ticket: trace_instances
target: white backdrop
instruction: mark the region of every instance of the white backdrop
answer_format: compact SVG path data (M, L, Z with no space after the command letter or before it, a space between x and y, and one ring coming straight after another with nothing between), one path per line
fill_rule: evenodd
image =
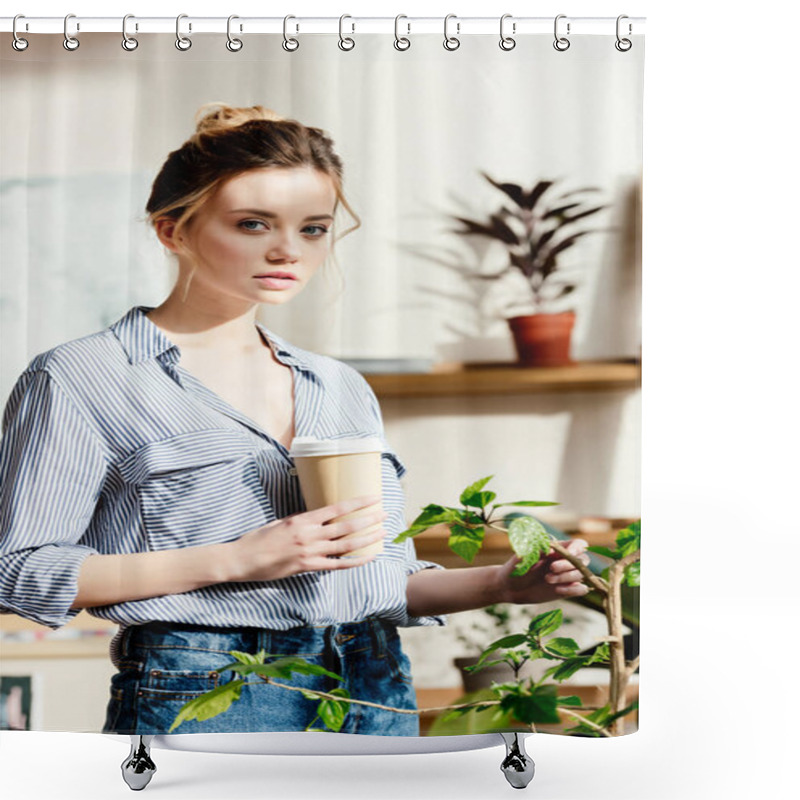
M798 529L789 500L795 493L798 438L793 346L798 340L798 316L794 307L800 286L794 231L798 171L794 111L785 94L794 66L793 34L800 20L795 7L764 1L745 15L722 3L639 3L637 8L574 0L567 10L575 16L646 15L644 241L644 450L642 506L648 533L641 612L644 618L641 731L609 743L541 736L528 746L537 761L537 775L527 792L538 800L703 800L712 794L730 799L791 796L795 789L796 723L800 710L782 650L795 636L798 607ZM164 798L336 798L509 797L511 792L498 770L501 748L464 754L310 760L157 753L159 772L148 790ZM87 734L0 734L1 782L10 796L80 798L128 796L117 767L124 754L114 742ZM512 3L500 10L465 0L457 7L432 0L380 7L380 14L562 14L561 6ZM83 1L81 14L175 15L187 10L172 2L137 2L135 6ZM375 4L351 0L347 8L301 0L279 12L299 14L376 13ZM71 8L40 0L28 14L64 16ZM266 14L260 4L242 2L217 13Z

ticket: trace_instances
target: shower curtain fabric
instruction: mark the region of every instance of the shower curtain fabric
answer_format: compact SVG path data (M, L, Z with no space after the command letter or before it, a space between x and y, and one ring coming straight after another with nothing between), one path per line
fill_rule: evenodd
M45 508L32 506L20 466L52 407L28 409L25 427L15 421L34 397L30 373L50 370L47 353L65 343L112 329L132 365L141 351L168 347L142 312L160 304L175 283L176 267L146 222L145 204L164 157L193 133L195 113L206 102L263 107L327 132L344 164L344 193L361 223L336 243L336 255L292 303L260 307L258 323L280 360L309 376L306 434L336 439L356 433L379 437L384 489L395 513L393 539L429 505L473 510L496 501L544 501L558 505L503 509L533 519L530 529L512 515L486 531L482 548L462 528L440 526L384 548L381 578L330 581L326 607L314 618L321 629L370 621L362 634L381 660L374 676L378 704L391 708L397 681L420 709L483 702L466 713L422 712L414 736L521 730L592 736L605 727L615 736L637 730L638 564L640 462L641 252L640 239L643 36L625 53L611 34L575 36L564 53L545 35L520 36L513 50L499 49L497 36L465 35L458 50L446 51L439 35L419 35L401 52L386 34L360 34L352 51L341 51L335 34L301 37L297 51L284 51L280 34L246 37L240 52L226 50L224 34L196 36L189 51L178 51L173 34L144 34L136 51L124 51L116 34L86 34L75 52L63 49L60 36L35 37L26 52L3 45L0 189L0 398L6 409L0 497L2 584L2 728L102 731L130 625L143 622L131 604L99 606L79 614L47 611L35 592L55 591L47 576L20 568L26 518L52 524L35 546L49 546L47 569L61 576L66 605L87 531L58 519L74 490ZM498 604L456 613L411 616L401 602L405 578L418 571L500 566L539 531L561 546L575 536L595 546L589 567L597 583L586 598ZM208 420L204 442L176 450L166 446L187 435L165 404L162 440L114 465L118 479L136 484L135 471L166 457L172 470L211 470L218 442L236 468L224 473L232 488L259 485L269 495L269 459L279 448L263 436L259 452L234 413L198 382ZM567 366L537 367L521 363L508 320L534 311L575 312ZM547 225L531 196L540 193L551 221L577 217L542 295L520 265L531 264L531 224ZM144 530L150 549L197 545L198 539L173 537L178 510L158 506L156 484L137 499L128 531ZM314 380L359 409L337 427L312 421ZM94 355L83 349L82 373L59 391L88 403L106 391L112 379L95 369ZM474 687L455 659L476 657L501 639L484 673L507 688ZM627 556L621 578L622 626L611 630L601 586ZM224 504L204 510L197 494L180 518L207 519L206 535L224 537ZM65 449L80 441L80 414L51 418ZM172 710L225 683L218 675L181 692ZM627 675L616 724L605 716L620 669ZM59 668L85 688L77 704L59 682ZM237 535L269 519L261 500ZM28 465L38 477L61 474L58 461ZM339 236L355 223L340 206L333 229ZM214 605L198 603L192 610L214 627ZM185 720L183 731L213 730L213 720ZM336 725L338 710L330 702L317 724ZM609 643L624 638L616 668L609 665ZM157 623L161 606L153 600L146 613ZM103 514L107 495L90 513ZM511 651L526 661L518 672ZM352 629L336 627L344 642ZM218 438L239 425L235 438Z

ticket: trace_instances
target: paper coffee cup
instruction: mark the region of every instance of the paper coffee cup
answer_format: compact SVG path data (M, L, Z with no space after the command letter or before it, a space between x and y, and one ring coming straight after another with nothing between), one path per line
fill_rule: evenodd
M294 437L289 454L294 460L307 510L312 510L344 500L365 496L382 494L381 454L382 450L381 440L375 437L334 439L318 439L311 437ZM383 539L372 544L349 552L343 557L353 557L383 552ZM330 522L337 522L370 514L382 505L378 503L364 509L337 517ZM382 528L383 521L362 530L346 535L342 538L355 538Z

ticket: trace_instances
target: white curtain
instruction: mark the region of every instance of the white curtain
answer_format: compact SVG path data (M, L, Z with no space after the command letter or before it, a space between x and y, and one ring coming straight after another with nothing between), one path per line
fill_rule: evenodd
M92 34L76 52L66 54L58 36L40 38L26 53L3 48L2 181L0 185L2 250L0 393L3 399L32 356L58 343L106 327L134 304L157 305L171 288L173 268L146 222L144 208L152 181L165 156L193 133L195 111L204 102L221 100L234 105L261 104L330 133L345 164L345 191L363 226L336 244L341 276L331 267L293 304L262 313L265 324L298 345L337 357L418 358L439 361L514 358L510 334L489 296L473 304L449 300L435 292L464 293L456 275L444 265L501 267L507 257L502 247L454 234L453 214L479 219L498 209L504 198L480 174L531 188L539 179L559 179L565 190L599 186L607 209L594 217L600 231L585 238L564 263L580 276L573 355L577 360L637 357L640 351L639 201L641 174L641 111L643 42L625 54L614 50L614 36L573 36L569 51L556 52L550 36L527 36L509 53L499 49L497 35L466 36L457 52L444 51L440 35L415 35L411 50L398 53L387 35L360 35L352 52L340 52L334 36L306 36L296 53L283 52L279 35L248 37L240 53L227 52L224 35L196 37L190 51L176 51L173 34L148 34L135 52L124 52L117 34ZM383 403L388 433L411 470L408 490L410 510L492 471L519 497L558 498L568 511L633 517L639 513L639 392ZM443 471L427 446L432 437L453 453L452 469ZM336 223L340 232L353 222L344 214Z

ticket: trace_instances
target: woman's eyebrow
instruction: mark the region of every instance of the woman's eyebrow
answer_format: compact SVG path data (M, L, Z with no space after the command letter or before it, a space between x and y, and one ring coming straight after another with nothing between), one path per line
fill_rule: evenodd
M236 209L229 212L230 213L246 213L253 214L269 218L277 218L279 215L273 212L259 209ZM327 219L334 220L333 216L329 214L322 214L307 216L304 220L318 220Z

